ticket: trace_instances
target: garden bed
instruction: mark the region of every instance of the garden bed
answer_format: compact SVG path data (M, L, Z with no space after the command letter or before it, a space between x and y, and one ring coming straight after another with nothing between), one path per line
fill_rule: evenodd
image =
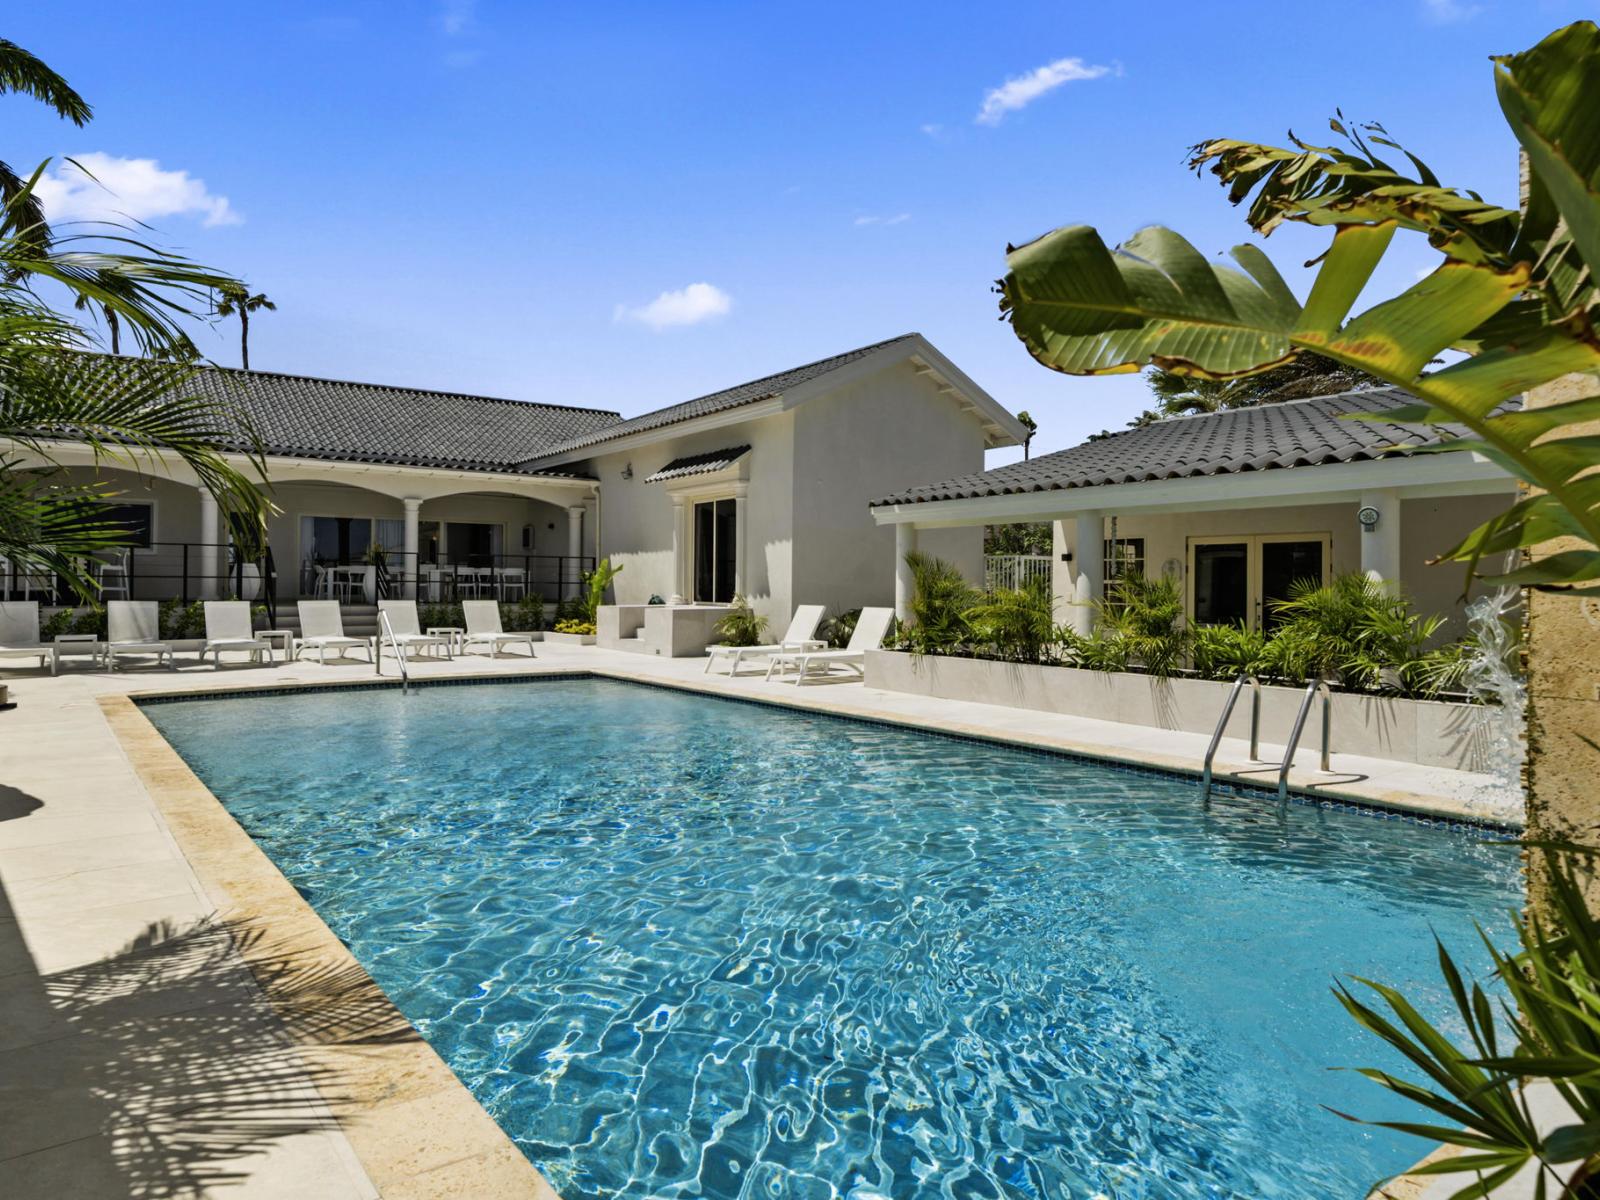
M1212 733L1232 685L1227 682L1179 676L1160 678L1149 675L878 650L866 653L866 685L885 690L1043 711L1198 734ZM1335 691L1332 703L1332 751L1469 771L1490 771L1491 721L1497 710L1487 705ZM1277 745L1285 744L1304 691L1298 687L1262 686L1261 741ZM1242 696L1227 729L1229 737L1249 738L1249 702ZM1321 715L1314 713L1302 740L1302 749L1317 747Z

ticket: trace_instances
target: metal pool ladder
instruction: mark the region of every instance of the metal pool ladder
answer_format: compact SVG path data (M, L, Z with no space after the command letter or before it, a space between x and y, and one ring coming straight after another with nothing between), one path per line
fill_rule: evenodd
M405 655L396 638L387 612L380 610L379 617L381 631L374 647L373 657L376 672L380 677L382 673L381 653L383 640L387 640L395 655L401 677L403 694L409 696L411 692L408 664Z
M1320 769L1326 773L1330 771L1331 690L1326 680L1317 680L1307 685L1293 724L1283 760L1279 766L1277 794L1280 801L1288 797L1288 775L1313 702L1319 693L1323 699L1322 715ZM1202 778L1202 797L1209 797L1212 787L1213 761L1228 722L1243 688L1248 683L1252 689L1250 736L1250 756L1252 761L1259 761L1259 740L1261 685L1256 675L1246 672L1240 674L1235 680L1211 738L1204 760Z

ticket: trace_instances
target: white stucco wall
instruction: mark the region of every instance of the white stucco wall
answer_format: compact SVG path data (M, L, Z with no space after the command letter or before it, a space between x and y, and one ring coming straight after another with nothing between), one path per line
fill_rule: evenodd
M673 553L673 489L676 484L691 487L741 476L747 481L745 545L747 578L744 585L753 605L771 620L788 622L791 570L791 513L794 413L782 413L607 454L564 468L593 474L600 480L602 553L624 568L614 584L618 603L645 603L652 594L669 599L677 589ZM648 477L675 459L748 444L752 449L731 472L716 476L690 477L670 483L647 483ZM622 475L631 466L631 479Z
M794 527L796 602L825 604L831 614L863 605L892 605L894 596L895 530L873 522L868 505L873 499L923 484L983 470L985 439L980 420L904 361L795 408ZM983 577L983 540L981 527L918 531L919 550L954 562L976 583Z
M1117 537L1145 539L1146 571L1155 576L1169 559L1182 563L1187 573L1189 538L1299 533L1330 535L1331 575L1361 570L1361 531L1356 519L1357 501L1344 504L1305 506L1265 506L1253 509L1149 514L1118 514ZM1462 634L1464 569L1459 565L1429 565L1428 560L1453 546L1469 531L1509 505L1514 498L1509 482L1505 496L1463 496L1402 501L1401 587L1420 612L1444 614L1451 620L1441 636L1453 638ZM1072 518L1054 523L1053 564L1058 620L1065 620L1076 565L1061 562L1061 553L1074 547L1075 523ZM1104 537L1110 537L1110 520L1106 520Z

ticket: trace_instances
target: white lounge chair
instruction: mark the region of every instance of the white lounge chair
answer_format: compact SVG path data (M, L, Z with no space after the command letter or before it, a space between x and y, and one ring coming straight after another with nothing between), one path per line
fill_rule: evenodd
M346 650L358 648L367 649L370 660L373 646L367 639L344 636L340 606L335 600L299 600L297 604L301 628L295 642L295 658L299 657L308 649L317 649L320 664L326 665L328 649L337 651L336 657L344 657Z
M862 610L847 648L840 650L785 652L776 653L769 658L766 678L770 680L774 669L781 664L792 665L796 668L795 682L798 687L806 681L814 667L821 667L825 677L834 665L842 665L864 678L865 651L879 648L895 615L890 608L869 608Z
M764 645L744 646L714 645L708 647L705 673L709 673L713 664L720 658L731 659L728 671L729 676L738 675L741 660L748 657L761 657L785 651L826 650L827 643L814 637L825 608L821 605L802 605L797 607L790 625L778 642Z
M51 675L57 675L59 666L58 649L54 644L41 642L39 631L39 605L37 601L0 602L0 658L38 658L40 670L48 665Z
M383 599L378 602L379 611L388 617L389 627L395 646L401 654L412 649L430 651L436 658L442 650L446 658L450 657L451 639L444 636L423 633L420 626L420 619L416 601L407 599ZM379 636L377 647L380 658L383 651L385 637Z
M249 654L251 663L260 664L264 656L269 664L272 660L270 643L254 636L249 602L245 601L204 601L205 641L198 658L203 665L207 655L212 655L214 669L220 669L222 652L237 652Z
M107 601L108 638L103 651L105 665L114 672L119 658L154 656L158 665L164 662L169 668L175 668L172 646L160 640L160 616L158 603L154 601Z
M525 632L503 632L498 602L490 600L467 600L462 602L466 631L462 638L463 651L475 644L491 646L491 657L498 657L502 647L511 644L526 644L530 657L535 657L533 634Z

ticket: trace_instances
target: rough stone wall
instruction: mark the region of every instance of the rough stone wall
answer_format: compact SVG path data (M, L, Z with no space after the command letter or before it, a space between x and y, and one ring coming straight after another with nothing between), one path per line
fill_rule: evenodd
M1528 758L1525 770L1530 838L1569 841L1600 848L1600 598L1583 598L1531 591L1526 606L1525 662L1529 699ZM1600 393L1600 381L1590 376L1568 376L1528 393L1529 407L1543 407ZM1535 853L1528 862L1530 904L1539 911L1543 884L1540 857ZM1590 911L1600 911L1600 872L1586 872ZM1573 539L1544 543L1529 557L1537 559L1577 545ZM1577 432L1600 433L1600 426Z

